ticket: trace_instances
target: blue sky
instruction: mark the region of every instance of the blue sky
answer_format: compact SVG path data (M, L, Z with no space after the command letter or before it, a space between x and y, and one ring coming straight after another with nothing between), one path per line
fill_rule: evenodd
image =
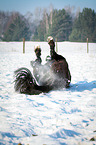
M45 8L43 7L48 8L50 5L51 3L53 6L53 8L60 9L64 8L66 6L75 6L75 8L81 7L80 8L81 12L83 8L86 7L94 9L96 13L96 0L46 0L48 1L44 0L0 0L0 10L3 11L18 11L22 14L26 14L29 11L33 13L36 8L38 7Z

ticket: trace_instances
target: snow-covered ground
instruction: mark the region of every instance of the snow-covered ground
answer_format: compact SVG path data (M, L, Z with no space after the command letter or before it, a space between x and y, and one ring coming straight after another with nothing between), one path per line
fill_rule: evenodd
M32 71L32 67L30 65L30 61L35 59L34 47L36 44L40 44L42 51L42 57L43 63L45 63L45 59L48 54L49 56L49 45L45 42L25 42L26 51L25 55L22 53L23 49L23 45L22 42L0 42L0 145L16 145L20 142L25 145L29 144L30 145L95 145L96 141L90 141L91 138L96 136L96 43L89 43L89 53L87 53L87 44L85 43L58 42L58 53L63 55L66 59L69 65L69 68L72 76L71 87L67 89L64 89L55 91L51 91L48 93L44 93L37 95L31 95L19 94L14 91L14 85L13 81L14 81L13 75L15 70L21 67L26 67Z

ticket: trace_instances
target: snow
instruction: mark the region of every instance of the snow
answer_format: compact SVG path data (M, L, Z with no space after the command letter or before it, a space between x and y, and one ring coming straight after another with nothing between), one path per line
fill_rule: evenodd
M22 42L0 42L0 102L0 145L16 145L21 142L22 144L39 145L91 145L96 144L96 141L89 141L92 137L96 136L96 43L89 43L89 53L87 53L87 43L59 42L57 43L58 49L58 53L64 56L68 62L70 71L72 76L71 87L67 89L63 88L62 90L51 91L48 93L42 93L38 95L32 95L18 94L14 89L14 71L21 67L26 67L32 71L32 68L30 64L30 60L35 60L34 46L38 44L41 46L42 52L42 59L44 64L47 54L48 56L50 51L47 42L25 42L25 54L23 54L23 46Z

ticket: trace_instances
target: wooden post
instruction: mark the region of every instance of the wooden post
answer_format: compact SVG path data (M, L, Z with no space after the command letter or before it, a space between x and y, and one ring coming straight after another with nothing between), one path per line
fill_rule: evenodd
M87 40L87 54L89 52L88 43L88 37Z
M55 39L56 43L56 52L58 52L57 43L57 38Z
M25 53L25 38L23 38L23 53Z

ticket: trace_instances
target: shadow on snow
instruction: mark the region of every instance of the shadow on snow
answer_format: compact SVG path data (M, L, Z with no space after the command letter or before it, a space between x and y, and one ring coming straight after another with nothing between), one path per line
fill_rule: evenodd
M72 92L75 91L81 92L87 90L91 91L92 89L96 88L96 81L89 82L85 81L79 81L81 82L77 82L76 84L71 84L70 88L67 90L71 90Z
M81 134L72 130L62 129L61 129L55 133L49 136L55 139L64 138L62 139L67 139L67 137L73 137L81 135ZM62 144L60 141L60 145L65 145L67 144L63 142Z
M2 140L4 140L4 138L9 138L9 141L7 141L11 144L12 142L12 144L17 145L17 143L13 143L15 138L16 139L19 140L17 139L22 138L20 136L16 136L15 134L7 132L0 132L1 137L2 135ZM18 143L19 143L19 142L18 141ZM3 142L2 144L3 145ZM4 144L5 145L5 142Z

